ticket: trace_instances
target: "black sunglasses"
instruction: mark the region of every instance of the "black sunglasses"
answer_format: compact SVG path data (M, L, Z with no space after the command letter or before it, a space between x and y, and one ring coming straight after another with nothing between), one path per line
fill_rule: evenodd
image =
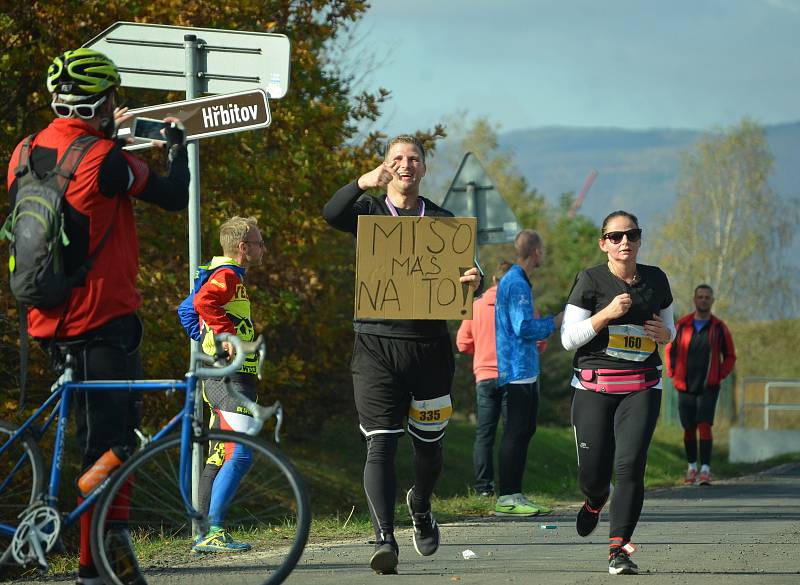
M619 244L626 235L629 242L638 242L641 238L642 231L641 227L624 231L614 231L608 232L602 235L602 239L606 239L615 244Z

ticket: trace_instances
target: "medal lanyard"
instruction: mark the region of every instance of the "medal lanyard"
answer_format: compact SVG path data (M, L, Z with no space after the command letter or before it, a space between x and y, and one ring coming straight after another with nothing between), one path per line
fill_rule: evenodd
M392 215L396 217L398 216L397 210L387 195L385 198L385 201ZM419 210L420 211L419 216L422 217L425 215L425 203L422 198L418 198L418 202Z

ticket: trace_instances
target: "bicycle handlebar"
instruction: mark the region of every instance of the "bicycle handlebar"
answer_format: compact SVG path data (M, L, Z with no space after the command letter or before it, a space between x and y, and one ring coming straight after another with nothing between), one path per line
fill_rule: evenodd
M214 364L217 366L209 369L198 365L195 369L195 375L200 378L222 378L227 377L238 371L245 361L247 354L258 353L257 375L259 380L262 379L261 371L266 355L265 341L261 335L251 342L244 341L235 335L227 333L222 333L214 336L217 353L213 357L199 352L195 354L194 361ZM222 347L222 342L227 342L233 345L235 355L229 364L223 363L226 354Z
M252 413L256 423L248 430L247 434L255 436L260 432L264 422L274 416L276 418L275 437L276 444L280 442L279 432L283 421L283 409L279 400L265 408L235 389L230 382L230 376L240 369L246 358L247 354L258 353L257 377L262 380L262 367L266 357L266 343L261 335L251 342L247 342L234 335L227 333L215 335L216 354L212 356L202 353L196 354L195 360L199 362L216 365L216 367L207 368L200 366L195 367L195 376L202 378L222 378L227 392L245 408ZM230 364L225 364L226 353L221 346L225 342L232 343L234 350L234 357Z

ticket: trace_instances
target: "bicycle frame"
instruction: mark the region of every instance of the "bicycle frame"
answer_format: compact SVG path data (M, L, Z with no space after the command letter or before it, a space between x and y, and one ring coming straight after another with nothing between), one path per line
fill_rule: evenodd
M183 380L96 380L80 382L73 381L72 357L67 356L64 372L51 388L51 395L20 427L0 448L0 458L25 432L30 432L36 441L40 439L58 416L54 449L51 462L50 479L42 504L53 510L58 510L58 495L60 476L64 455L66 431L72 394L75 390L88 391L130 390L153 391L185 390L184 406L148 443L159 441L180 426L181 439L179 468L180 480L180 494L189 517L193 520L201 520L203 515L196 510L191 501L192 436L202 433L202 422L197 420L194 415L197 380L201 378L226 378L238 370L244 362L246 352L259 352L258 378L266 351L261 336L255 342L243 342L234 335L224 333L214 337L217 348L216 356L212 357L198 351L191 351L191 368ZM110 478L98 486L73 510L61 520L61 526L68 526L76 522L98 499L109 483ZM255 418L261 422L273 414L277 416L276 439L282 414L279 401L270 408L264 409L240 394L254 412ZM226 341L232 343L235 349L234 358L231 363L224 366L222 344ZM18 527L7 524L0 524L0 534L14 538ZM41 548L36 537L31 537L31 542L36 549L42 566L46 568ZM52 410L42 426L34 426L34 422L52 406ZM11 477L18 471L24 460L24 454L11 471ZM0 484L0 492L9 482L4 478ZM212 364L218 367L204 367L199 364Z
M190 372L184 380L162 380L146 381L142 380L67 382L58 384L47 399L0 448L0 458L21 435L29 430L37 441L45 434L53 422L58 417L48 488L45 496L47 505L57 508L60 477L64 454L67 424L73 391L126 390L155 391L185 390L184 406L150 441L155 442L172 432L177 426L181 426L181 447L179 468L181 477L180 490L184 505L192 518L198 519L202 517L192 505L190 494L191 436L193 431L195 394L197 386L197 376ZM98 487L80 504L63 518L63 526L72 525L98 499L107 485L107 481ZM13 536L17 527L0 523L0 534ZM42 425L34 426L35 421L52 406L52 410ZM19 464L12 469L11 475L19 469ZM0 492L7 482L5 479L0 486Z

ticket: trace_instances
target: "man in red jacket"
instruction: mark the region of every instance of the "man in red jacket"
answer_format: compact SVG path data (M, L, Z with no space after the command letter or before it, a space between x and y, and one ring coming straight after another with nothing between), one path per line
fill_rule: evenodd
M81 48L58 55L48 69L46 82L55 119L30 140L18 144L8 165L7 182L11 210L15 208L18 191L28 171L42 178L55 170L76 141L90 137L94 140L68 180L63 206L65 245L63 259L66 276L78 279L65 302L52 308L30 307L27 316L27 332L51 353L55 364L63 366L66 353L74 354L76 380L143 379L140 350L143 328L137 313L142 301L136 285L139 268L139 250L133 200L143 201L174 213L188 207L189 170L185 145L167 135L168 175L159 177L145 161L121 149L125 142L115 140L116 123L125 120L127 108L116 108L116 91L122 81L115 65L108 57L91 49ZM76 391L73 400L77 444L82 456L82 475L110 450L117 457L130 455L137 447L135 429L140 418L141 397L139 391ZM92 510L80 517L80 549L78 584L99 585L103 584L92 559L89 539ZM125 583L143 583L132 559L121 559L130 569L124 574L118 569L117 576ZM108 533L124 547L129 546L127 530L115 528ZM115 506L115 522L126 521L127 505ZM21 157L30 164L22 166Z
M712 427L721 381L732 372L736 359L735 349L730 331L723 321L711 314L714 298L712 288L706 284L696 286L694 294L695 311L681 318L677 323L675 340L666 346L666 359L667 375L673 379L673 385L679 393L679 414L684 433L684 442L688 464L688 469L684 482L687 486L694 484L697 478L697 430L699 434L700 463L699 480L700 485L711 485L710 465L712 446Z

